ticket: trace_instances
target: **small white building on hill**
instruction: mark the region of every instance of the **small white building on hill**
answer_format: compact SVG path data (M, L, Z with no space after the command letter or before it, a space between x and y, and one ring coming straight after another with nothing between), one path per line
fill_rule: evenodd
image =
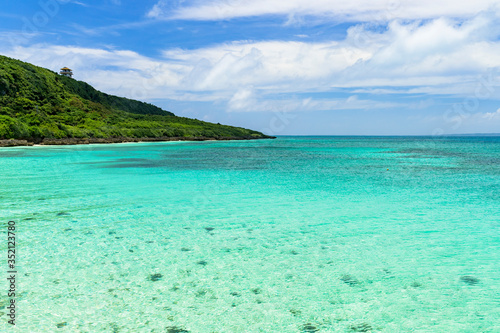
M66 67L62 67L64 68L61 68L60 73L61 75L66 76L71 78L73 75L73 73L71 69Z

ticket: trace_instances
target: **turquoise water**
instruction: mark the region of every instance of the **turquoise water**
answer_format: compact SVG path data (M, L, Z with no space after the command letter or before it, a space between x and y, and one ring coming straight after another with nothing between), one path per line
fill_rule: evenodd
M6 322L6 291L0 295L1 329L23 332L182 332L500 332L500 137L402 138L322 137L284 137L274 140L222 142L187 142L11 148L0 148L2 229L10 219L17 223L18 279L17 324L14 330ZM6 256L6 241L0 242L0 251ZM7 290L6 280L2 278L1 290Z

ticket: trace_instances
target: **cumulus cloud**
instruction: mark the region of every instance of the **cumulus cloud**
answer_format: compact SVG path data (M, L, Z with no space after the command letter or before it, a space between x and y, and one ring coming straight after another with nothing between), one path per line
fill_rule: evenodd
M161 0L148 12L148 17L172 19L211 20L222 20L235 18L268 15L283 15L291 18L310 15L331 18L341 21L361 22L372 21L389 21L396 18L407 19L430 19L442 17L469 18L483 11L489 11L498 10L498 0L481 0L462 2L458 5L456 1L450 0L426 0L414 1L392 0L353 0L349 1L315 0L255 0L251 1L241 0L196 0L184 2L173 8L170 0Z
M411 87L408 89L424 89L428 93L437 86L441 92L462 94L470 92L480 73L495 68L500 68L500 43L490 33L497 21L479 16L460 24L450 19L438 19L423 23L404 24L399 21L393 21L384 32L373 32L363 25L358 25L349 29L346 40L317 43L290 41L241 41L195 50L168 50L164 52L164 58L190 65L194 69L184 81L186 85L198 90L225 90L250 86L263 90L281 93L287 92L326 91L335 88L368 87Z
M8 47L6 43L0 44L0 53L56 70L63 66L70 66L74 71L77 79L84 80L109 93L145 100L160 98L195 101L217 101L227 103L229 109L235 111L262 110L280 107L285 110L320 108L324 109L390 107L395 105L377 103L360 99L342 100L293 99L269 101L269 96L283 94L316 93L332 93L339 89L351 89L353 95L357 92L382 92L461 95L473 94L482 73L500 68L500 44L497 31L498 21L494 16L481 14L464 21L442 18L421 22L390 21L385 30L372 30L362 23L350 27L344 40L318 42L296 41L236 41L195 49L165 49L160 58L153 59L128 50L99 49L39 44L39 45ZM491 85L498 88L499 80L493 80Z
M481 116L482 118L490 120L495 119L500 120L500 109L497 109L496 112L486 113L482 114Z
M386 108L403 107L403 104L400 103L380 101L365 99L360 99L357 95L352 95L346 98L326 98L316 99L309 97L288 96L276 99L267 99L265 95L252 89L241 89L236 91L229 101L228 106L228 111L241 112L268 112L272 111L279 112L303 112L323 110L338 110L361 109L377 109Z

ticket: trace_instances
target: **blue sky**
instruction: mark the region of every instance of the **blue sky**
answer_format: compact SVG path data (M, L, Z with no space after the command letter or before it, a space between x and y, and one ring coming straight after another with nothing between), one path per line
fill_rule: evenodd
M0 11L0 53L56 71L63 66L73 68L76 79L85 81L104 92L150 102L178 115L250 128L276 135L440 135L463 133L500 133L500 0L478 0L463 5L450 0L355 0L345 1L323 0L173 0L128 1L124 0L26 0L16 2L5 0Z

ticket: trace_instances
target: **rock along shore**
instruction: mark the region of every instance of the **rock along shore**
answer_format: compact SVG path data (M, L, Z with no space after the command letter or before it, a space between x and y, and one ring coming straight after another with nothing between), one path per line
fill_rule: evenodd
M261 137L252 137L217 137L216 138L210 137L168 137L146 138L114 137L116 138L74 138L52 139L46 138L39 142L33 142L26 140L13 139L5 140L0 140L0 147L32 146L36 144L41 145L69 145L92 144L122 143L135 142L154 142L177 141L205 141L228 140L244 140L267 139L271 139L276 138L271 136Z

